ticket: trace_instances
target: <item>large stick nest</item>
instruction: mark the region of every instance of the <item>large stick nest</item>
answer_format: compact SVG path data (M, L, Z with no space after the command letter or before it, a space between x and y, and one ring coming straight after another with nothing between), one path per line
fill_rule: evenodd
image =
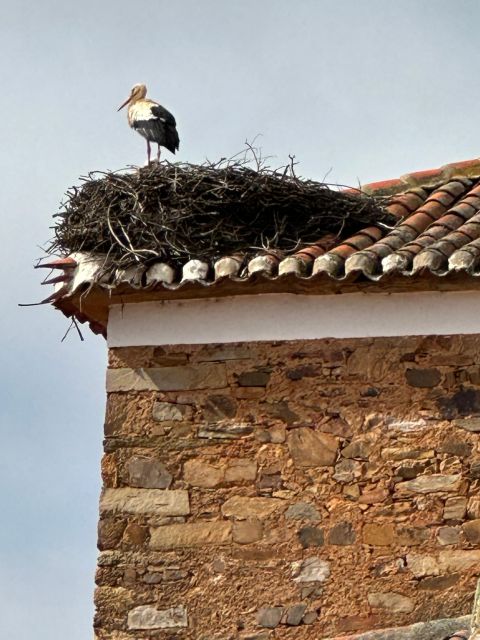
M327 234L333 234L339 239L347 237L365 226L393 226L396 220L384 209L379 201L360 193L346 193L323 183L297 178L293 162L279 170L273 170L259 163L254 170L246 162L224 161L200 165L163 163L121 173L95 172L83 178L83 184L68 191L54 227L55 236L48 249L48 253L65 254L80 251L107 255L106 266L127 267L133 264L161 261L177 267L192 258L205 260L241 253L247 256L262 250L290 253L320 240Z

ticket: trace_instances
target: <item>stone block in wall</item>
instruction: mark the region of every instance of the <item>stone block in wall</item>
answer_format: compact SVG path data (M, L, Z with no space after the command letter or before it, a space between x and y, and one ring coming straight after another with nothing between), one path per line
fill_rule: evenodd
M138 391L165 391L205 389L214 388L222 388L227 386L227 378L225 366L221 364L201 364L196 366L186 366L131 369L127 368L115 369L108 369L106 378L107 392Z
M257 465L256 461L245 458L231 459L225 470L225 482L229 483L242 482L251 482L256 479L257 471Z
M192 486L204 488L213 488L219 486L223 480L223 470L200 460L193 459L185 462L183 469L183 476L185 481Z
M437 576L440 572L440 568L436 558L427 554L415 554L407 554L406 559L407 567L415 577L420 578L427 576Z
M238 385L242 387L266 387L269 381L270 377L270 371L255 370L254 371L242 372L238 377Z
M262 607L257 614L257 624L262 627L267 628L274 629L279 625L284 612L284 607Z
M441 375L439 369L429 369L414 368L410 369L407 369L405 373L407 383L411 386L422 388L431 388L437 386L441 380Z
M291 563L291 570L293 581L297 583L302 583L317 582L321 583L326 581L330 576L330 563L327 561L315 556L311 556L303 560L297 561Z
M378 487L377 488L363 491L358 500L358 504L368 504L366 505L384 503L389 496L389 492L386 488Z
M477 520L472 520L467 522L463 524L462 529L466 539L472 544L476 545L480 544L480 519L475 519Z
M463 481L461 474L444 475L440 474L427 475L421 476L414 479L396 484L396 492L400 494L407 495L418 493L423 494L439 492L455 492L459 491L462 485Z
M149 534L148 527L142 526L133 522L127 523L122 540L125 544L134 546L138 546L142 545L148 538Z
M125 521L114 518L105 517L99 521L98 528L97 546L99 550L113 549L118 545L122 538L126 525Z
M333 526L329 531L327 540L329 544L334 545L338 545L342 546L354 544L356 539L356 535L350 522L340 522Z
M473 432L480 432L480 417L472 417L470 418L458 419L453 421L454 425L468 431Z
M393 524L387 522L385 523L367 523L363 528L363 543L374 546L387 546L393 544L395 540L395 529Z
M285 513L285 518L295 520L305 520L313 522L317 522L321 520L321 517L319 512L313 504L306 502L301 501L291 504L288 508Z
M109 488L105 489L100 500L100 513L114 513L118 512L136 515L179 516L189 515L190 511L188 491L182 490L140 489L128 487L124 487L115 489Z
M304 468L322 466L333 466L335 462L337 455L338 444L337 439L329 434L318 432L306 427L301 427L291 431L288 435L287 440L290 454L296 467Z
M449 550L447 551L441 551L438 558L438 562L441 573L464 571L474 567L476 568L476 574L480 574L480 550Z
M455 438L448 438L438 447L437 451L440 453L446 453L455 456L461 457L461 458L470 456L472 452L473 445L467 442L462 442Z
M419 418L414 420L399 419L394 417L388 417L385 421L386 426L389 430L402 432L407 433L415 432L424 430L428 427L428 423L423 418Z
M462 496L457 496L446 499L445 505L443 513L443 520L462 520L465 516L467 508L467 498Z
M164 464L157 460L140 456L133 456L128 460L127 467L129 478L129 484L131 487L144 488L150 488L167 489L171 484L173 478L166 468Z
M480 390L471 388L461 388L450 396L443 397L438 400L438 406L442 414L445 419L452 419L460 417L467 417L480 412Z
M267 518L279 509L285 507L284 501L275 498L259 497L254 497L234 496L225 501L221 508L222 514L226 517L232 517L238 519L242 519L257 518L261 520Z
M301 623L304 616L306 612L307 605L302 603L303 604L297 604L292 606L287 609L285 617L285 623L289 626L297 626Z
M346 483L351 483L361 476L361 463L350 459L341 459L335 466L335 472L333 475L333 479L338 482L343 484Z
M130 630L143 630L166 629L182 628L188 626L188 620L186 608L181 605L167 609L160 610L153 605L142 605L131 610L128 614L128 618L127 625Z
M303 548L316 547L323 546L324 542L324 531L318 527L306 526L301 528L298 532L298 537L301 544Z
M480 496L473 496L468 499L467 508L467 515L469 519L480 519Z
M458 543L460 539L460 527L454 527L449 526L445 527L440 527L437 532L436 536L439 543L444 546L447 545L453 545Z
M204 545L220 545L232 542L232 526L231 522L217 521L211 522L198 522L182 524L167 525L151 529L151 535L149 544L152 549L171 549L185 547L192 547Z
M470 479L476 480L480 479L480 462L477 460L471 462L469 475Z
M398 526L396 540L399 545L406 546L417 546L427 542L430 538L431 533L429 529L424 527L415 527L403 526L399 528Z
M344 458L351 459L368 460L373 447L373 444L371 440L366 438L360 438L354 440L341 450L341 454Z
M448 589L454 585L458 582L460 578L460 574L452 574L445 576L439 576L427 577L419 581L418 586L418 590L435 591L443 591Z
M410 598L394 592L374 592L368 594L368 601L371 607L385 610L394 613L409 613L413 611L415 607L414 601Z
M417 460L430 459L435 457L435 451L432 449L411 449L402 444L401 446L393 447L388 447L382 448L381 455L382 459L394 461L413 460Z
M257 519L253 519L249 520L240 520L234 521L232 532L233 541L240 544L250 544L261 540L263 535L263 527L261 521Z

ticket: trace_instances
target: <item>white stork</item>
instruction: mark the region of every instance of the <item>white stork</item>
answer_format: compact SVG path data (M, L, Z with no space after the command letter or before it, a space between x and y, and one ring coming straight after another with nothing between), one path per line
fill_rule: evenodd
M119 111L128 104L128 121L130 126L146 139L147 143L147 152L148 164L150 164L151 148L149 143L154 142L158 145L157 157L157 161L160 161L161 145L174 154L179 147L179 139L174 116L166 109L155 101L146 98L147 88L143 83L134 85L128 98L118 109Z

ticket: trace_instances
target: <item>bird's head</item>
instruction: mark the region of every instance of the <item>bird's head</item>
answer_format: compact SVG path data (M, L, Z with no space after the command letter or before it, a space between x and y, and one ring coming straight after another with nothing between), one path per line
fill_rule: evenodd
M147 89L145 84L135 84L132 88L129 96L120 106L117 111L121 110L124 107L128 104L131 104L141 99L145 98L147 93Z

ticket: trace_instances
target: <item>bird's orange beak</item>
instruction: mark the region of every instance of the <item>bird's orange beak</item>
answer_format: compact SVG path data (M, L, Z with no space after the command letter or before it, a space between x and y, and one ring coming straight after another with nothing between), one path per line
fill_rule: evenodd
M123 108L130 102L131 98L131 96L129 96L125 102L123 102L117 110L118 111L119 111Z

